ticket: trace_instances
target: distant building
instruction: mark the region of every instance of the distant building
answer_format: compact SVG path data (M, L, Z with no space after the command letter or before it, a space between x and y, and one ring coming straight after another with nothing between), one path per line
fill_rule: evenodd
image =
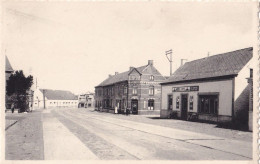
M76 108L78 105L78 97L69 91L59 90L41 89L36 89L34 92L34 108L37 109L42 108L46 107L45 108L70 107Z
M250 120L250 110L253 110L250 96L252 91L252 69L249 67L252 60L253 52L253 47L239 50L222 54L212 56L188 62L187 62L176 70L169 78L162 83L161 117L175 116L185 120L197 117L199 120L203 120L215 122L230 122L232 121L242 125L248 124L248 114Z
M7 57L6 55L5 58L5 73L6 81L9 80L10 75L14 72L14 71L10 63L8 58Z
M81 94L78 96L78 106L79 108L83 108L94 107L94 93L90 93L89 91L89 93Z
M5 88L7 84L7 80L9 80L9 78L14 71L10 63L8 58L7 57L6 55L5 58L5 81L6 79L5 84ZM7 100L7 96L5 102L6 102L5 106L6 104L6 109L10 109L11 107L11 102Z
M116 106L120 112L127 108L131 110L133 114L159 114L160 110L161 87L160 83L165 79L153 65L153 60L149 60L147 65L135 68L131 66L128 71L121 73L116 72L115 75L111 75L99 85L95 87L95 103L96 109L104 109L108 111L111 109L112 113Z

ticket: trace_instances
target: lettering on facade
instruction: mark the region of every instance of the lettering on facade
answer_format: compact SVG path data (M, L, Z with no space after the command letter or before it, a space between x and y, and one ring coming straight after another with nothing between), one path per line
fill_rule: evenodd
M174 92L186 92L195 91L199 91L199 86L185 86L181 87L173 87L172 90Z

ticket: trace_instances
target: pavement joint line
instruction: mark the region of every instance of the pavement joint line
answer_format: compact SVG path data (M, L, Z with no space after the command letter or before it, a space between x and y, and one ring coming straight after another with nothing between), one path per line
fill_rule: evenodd
M7 130L18 122L17 119L16 121L5 128L5 132Z
M211 149L227 153L239 156L244 157L248 159L252 159L252 158L242 155L226 151L217 149L211 147L198 144L189 142L190 141L179 139L173 138L164 136L157 134L155 134L147 132L140 130L125 126L109 122L110 121L105 121L101 119L93 118L94 119L105 122L119 126L132 129L138 131L149 134L156 135L162 137L176 140L191 144L196 145L210 149ZM73 115L79 118L80 119L77 115L71 113L71 115ZM85 115L87 114L81 113Z
M69 115L71 116L69 117L74 116L75 116L75 115L67 113L67 116L66 117L64 113L60 114L62 113L59 113L55 112L59 115L61 115L66 118L73 122L79 126L83 127L84 128L82 125L78 124L78 122L73 120L74 119L70 118L69 118L68 114ZM126 153L130 154L138 160L142 160L142 158L140 158L133 154L123 149L116 145L114 145L123 151L128 152ZM80 118L81 120L83 119L81 118Z
M224 139L185 139L185 141L194 140L226 140Z

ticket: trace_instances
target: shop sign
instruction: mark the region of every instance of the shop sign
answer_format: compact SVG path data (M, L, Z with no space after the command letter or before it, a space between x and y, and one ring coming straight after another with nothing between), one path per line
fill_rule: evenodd
M186 92L195 91L199 91L199 86L185 86L181 87L173 87L172 90L174 92Z

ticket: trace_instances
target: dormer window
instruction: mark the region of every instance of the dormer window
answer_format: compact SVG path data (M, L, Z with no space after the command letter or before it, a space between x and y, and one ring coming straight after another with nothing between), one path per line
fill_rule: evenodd
M150 75L150 80L153 81L154 80L154 76L152 75Z

